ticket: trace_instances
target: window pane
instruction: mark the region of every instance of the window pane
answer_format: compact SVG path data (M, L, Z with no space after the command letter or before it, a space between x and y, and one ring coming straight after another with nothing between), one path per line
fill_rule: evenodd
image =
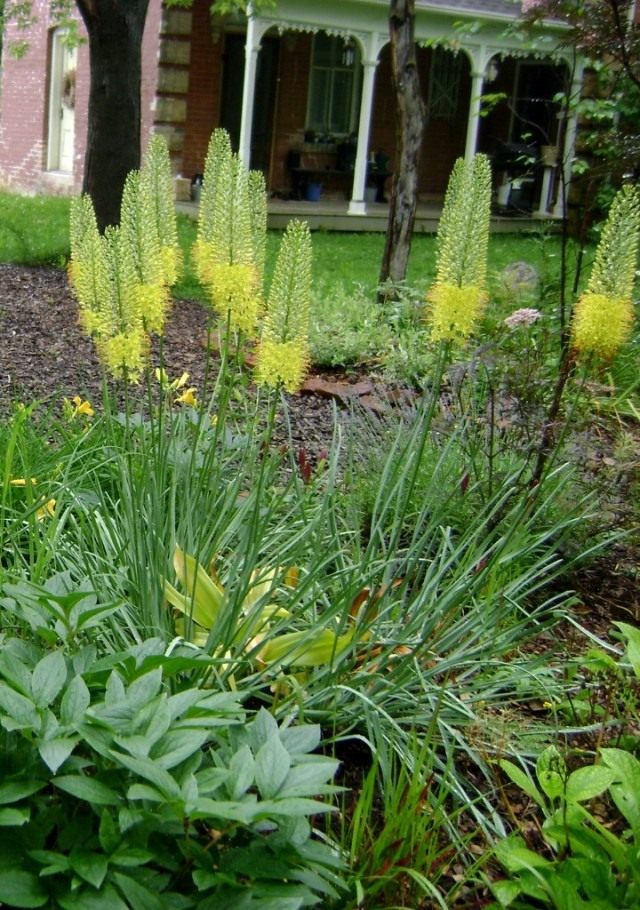
M331 114L329 128L331 132L345 134L350 132L353 89L353 72L345 70L335 70L334 74L332 92Z
M315 130L324 131L327 127L326 107L330 89L330 71L325 69L314 69L312 73L310 92L308 120L308 128Z
M313 51L313 66L331 66L335 64L334 55L334 48L336 39L331 37L324 33L319 33L314 36Z

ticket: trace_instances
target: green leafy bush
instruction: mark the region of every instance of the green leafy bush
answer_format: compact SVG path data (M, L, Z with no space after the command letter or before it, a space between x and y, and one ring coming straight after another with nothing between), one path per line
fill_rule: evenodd
M540 756L536 765L537 785L521 768L506 760L500 762L502 769L537 805L544 817L541 832L550 857L530 849L520 835L516 834L496 845L494 853L510 878L493 882L491 888L498 902L493 908L530 908L530 898L539 906L568 910L633 910L640 904L640 866L637 859L640 846L640 761L630 753L616 748L601 749L599 763L582 767L570 772L556 747L549 747ZM619 831L602 821L595 810L591 812L584 804L606 792L623 820L624 829Z
M184 652L165 656L165 644L151 639L127 653L98 661L94 645L44 652L35 644L10 637L3 642L0 658L0 781L0 901L12 907L62 907L76 910L170 908L297 908L335 897L341 887L341 860L329 843L314 838L308 817L330 811L330 805L316 798L337 792L330 782L338 764L332 759L313 754L321 740L318 726L281 726L264 710L250 721L237 694L179 685L180 673L204 662Z

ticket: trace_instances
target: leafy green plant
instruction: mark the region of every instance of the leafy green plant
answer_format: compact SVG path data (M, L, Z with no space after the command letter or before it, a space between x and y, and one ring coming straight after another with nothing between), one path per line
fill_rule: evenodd
M506 775L539 807L544 819L541 832L549 857L529 848L522 836L516 834L497 844L494 849L495 856L509 875L507 879L491 882L491 889L498 902L494 907L526 908L531 906L527 899L534 899L539 906L568 910L590 907L594 910L633 910L640 900L640 869L637 858L640 841L640 760L622 749L605 748L599 753L600 762L569 771L561 755L555 747L549 747L539 757L536 766L537 785L521 768L506 759L499 762ZM620 833L600 820L597 813L583 805L606 792L621 816L626 828Z
M96 661L96 647L90 643L65 654L60 648L43 653L36 645L14 638L4 639L0 661L0 723L2 730L0 813L0 901L13 907L134 908L217 907L297 908L335 897L341 887L341 859L329 843L314 837L308 817L330 811L331 805L316 798L337 792L330 782L338 763L313 753L321 743L319 727L281 726L263 710L251 722L239 705L239 695L180 685L180 674L203 660L186 652L166 656L164 643L152 639L122 655Z

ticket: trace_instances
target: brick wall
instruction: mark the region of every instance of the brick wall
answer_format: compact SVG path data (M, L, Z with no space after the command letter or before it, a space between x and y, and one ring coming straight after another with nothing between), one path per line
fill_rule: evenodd
M81 188L88 118L89 76L89 51L86 42L79 46L76 71L75 132L72 174L66 175L47 171L47 145L49 133L49 107L51 40L53 28L49 13L49 0L33 0L33 10L38 21L24 34L18 32L13 22L8 24L3 59L0 104L0 184L18 190L32 192L78 192ZM143 143L151 131L154 116L161 7L161 0L150 0L143 44L143 76L141 92ZM29 43L28 51L20 60L6 51L8 43L26 36ZM85 36L84 26L80 22L80 33Z
M46 89L46 62L48 54L48 0L34 0L33 11L38 20L26 33L20 32L12 21L7 24L4 44L0 106L0 182L10 188L24 187L33 190L37 189L45 162L46 152L46 127L48 116L48 93ZM27 53L19 59L12 56L9 49L12 42L24 40L26 34L30 45Z

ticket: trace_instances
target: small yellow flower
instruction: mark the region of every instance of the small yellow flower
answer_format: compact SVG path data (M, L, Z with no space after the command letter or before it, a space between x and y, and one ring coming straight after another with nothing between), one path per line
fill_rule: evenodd
M189 377L189 373L185 371L178 377L172 380L170 380L168 375L163 368L156 368L155 373L156 378L160 385L163 391L175 391L184 387Z
M458 340L468 338L475 329L484 309L487 297L486 293L476 286L466 286L460 287L444 283L435 285L429 293L428 298L430 304L429 317L432 327L432 340Z
M30 478L15 478L10 480L9 482L11 486L20 487L24 487L28 484L32 485L36 485L37 481L35 477Z
M587 292L580 297L575 307L572 322L572 343L575 350L580 353L593 353L605 359L611 359L619 349L631 336L633 321L633 303L631 299L611 296L605 294Z
M175 398L175 403L197 408L198 404L195 387L189 387L182 392L179 396Z
M72 398L71 403L74 406L71 414L71 419L72 419L78 416L83 416L90 418L94 416L95 412L93 408L88 400L83 400L78 394Z
M51 518L55 515L56 498L51 498L44 503L36 512L36 517L39 522L47 518Z

